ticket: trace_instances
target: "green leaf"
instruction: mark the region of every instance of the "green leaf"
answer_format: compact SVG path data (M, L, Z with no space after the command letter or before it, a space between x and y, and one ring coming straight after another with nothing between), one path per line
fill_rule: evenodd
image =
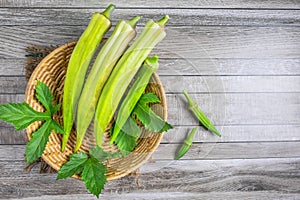
M38 80L36 87L36 98L37 98L39 102L41 102L44 107L46 110L46 111L51 113L51 115L55 114L60 108L60 106L59 104L54 106L52 103L53 101L53 96L51 92L49 87L45 84L39 81Z
M36 92L36 98L37 98L39 102L41 102L43 106L44 106L46 110L50 111L50 105L52 105L53 95L52 95L50 90L47 85L39 81L38 81L35 88Z
M54 132L59 132L63 131L62 127L54 120L47 120L47 121L43 123L43 124L37 131L32 134L32 137L26 146L26 159L27 163L31 163L37 160L43 153L47 143L52 130L56 131Z
M110 158L115 158L120 157L120 154L118 153L111 153L105 152L102 148L97 145L95 147L90 150L90 152L89 152L91 157L96 159L100 162L102 162Z
M64 179L68 177L72 177L75 174L79 174L83 171L85 164L88 160L88 156L84 153L80 152L82 153L76 154L71 154L70 159L69 161L64 164L61 168L58 173L57 179Z
M37 160L43 153L45 148L48 141L49 136L51 132L51 121L47 121L35 132L34 132L31 139L26 146L26 159L27 163L31 163Z
M153 112L149 106L146 104L157 102L157 96L151 93L147 93L149 94L143 94L141 98L137 104L133 112L135 113L138 118L144 125L147 130L154 132L160 133L168 130L173 128L171 125L166 122Z
M105 166L98 161L98 160L94 158L90 158L85 164L84 168L82 172L82 179L85 184L87 189L93 194L97 196L99 199L99 195L104 187L104 186L107 181L105 174L107 170Z
M159 103L160 101L160 99L154 94L150 92L150 93L143 94L139 100L139 103L144 106L147 106L148 103Z
M120 131L115 141L115 143L122 152L126 155L133 151L137 144L137 139L140 135L141 133L140 129L137 125L135 121L131 116L126 122Z
M33 109L25 102L22 103L12 103L4 104L0 105L0 120L2 120L13 124L16 130L21 130L25 128L35 121L40 121L52 119L50 115L46 113L38 112Z
M60 111L61 105L62 104L56 104L58 105L52 105L51 110L51 114L54 115L59 109Z
M57 121L53 120L52 119L51 128L55 133L60 133L64 134L64 129L63 128Z

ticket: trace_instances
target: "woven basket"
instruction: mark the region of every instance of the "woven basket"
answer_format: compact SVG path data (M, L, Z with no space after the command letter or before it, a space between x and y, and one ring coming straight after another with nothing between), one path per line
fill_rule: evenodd
M36 110L42 112L45 110L35 97L35 87L37 80L39 80L48 85L54 97L54 103L62 103L64 83L68 62L76 42L70 42L56 49L41 61L31 76L27 86L25 97L26 102ZM120 178L127 175L140 167L144 163L147 161L158 146L164 134L151 133L141 128L142 134L137 146L126 158L117 158L111 159L105 162L108 170L106 174L108 180L112 180ZM54 169L59 170L63 164L69 160L69 156L73 153L76 141L76 131L72 129L66 149L64 153L61 152L61 146L62 136L59 134L51 133L50 137L43 155L42 154L42 159ZM153 111L167 121L167 104L164 90L157 74L154 74L151 79L146 90L155 93L160 98L161 102L160 104L156 104L152 107ZM93 133L93 122L89 128L84 138L80 151L87 152L96 145ZM118 148L114 145L109 145L109 137L108 130L105 134L102 145L104 150L110 152L118 152ZM41 122L35 122L29 126L26 130L28 140L31 139L31 135L41 126ZM54 117L58 121L63 124L61 109ZM79 175L73 177L80 179Z

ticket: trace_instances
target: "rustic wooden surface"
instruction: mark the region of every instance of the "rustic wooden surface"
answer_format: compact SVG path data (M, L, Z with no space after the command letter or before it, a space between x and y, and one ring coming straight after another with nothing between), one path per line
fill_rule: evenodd
M108 3L115 3L118 7L113 15L113 23L120 19L139 14L144 16L141 24L149 18L157 19L164 14L170 14L171 20L167 28L167 38L154 50L161 56L160 76L166 90L169 109L169 120L176 128L166 134L161 144L153 156L153 160L148 162L140 170L139 189L136 184L136 177L130 176L108 183L100 198L105 199L294 199L300 199L300 10L300 0L294 0L235 0L222 1L216 0L201 1L195 0L138 1L50 0L0 0L0 103L23 101L26 82L24 69L25 59L25 48L30 45L55 46L77 39L85 27L92 12L103 9ZM39 174L37 166L29 173L23 171L25 143L24 131L16 131L10 126L0 121L0 199L95 199L86 190L81 182L71 179L56 181L56 174ZM198 124L189 111L181 93L181 89L186 89L213 121L222 133L222 138L218 138L201 128L195 136L195 143L188 154L180 161L173 161L175 153L189 130ZM136 29L141 30L141 25Z

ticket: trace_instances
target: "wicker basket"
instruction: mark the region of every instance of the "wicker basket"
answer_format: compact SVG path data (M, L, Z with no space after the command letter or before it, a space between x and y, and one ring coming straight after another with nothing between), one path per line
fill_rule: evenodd
M33 73L28 83L25 96L25 101L36 110L41 112L45 110L35 98L35 87L37 80L39 80L48 85L54 96L55 103L62 103L64 81L68 63L71 54L77 42L70 42L56 49L41 61ZM163 134L151 133L142 129L142 134L134 151L125 158L118 158L110 159L105 163L108 169L106 176L108 180L112 180L120 178L127 175L135 170L145 163L156 149L161 141ZM76 135L75 130L72 130L66 149L64 153L61 152L61 144L62 136L54 133L51 134L42 158L49 165L56 170L59 170L62 165L69 159L69 156L73 151L76 141ZM165 120L167 120L167 104L164 90L157 74L154 74L146 90L155 93L160 98L161 103L152 107L153 110ZM86 134L83 142L80 151L87 152L95 146L95 139L93 133L93 122L89 128ZM109 144L109 135L106 131L103 141L103 147L105 151L112 152L118 152L117 146ZM42 122L35 122L26 129L28 139L31 139L31 134L38 129ZM60 110L54 117L62 124L62 111ZM79 175L73 177L80 179Z

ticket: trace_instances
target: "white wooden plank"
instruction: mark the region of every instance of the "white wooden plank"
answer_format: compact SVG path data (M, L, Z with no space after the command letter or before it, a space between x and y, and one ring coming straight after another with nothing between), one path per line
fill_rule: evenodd
M241 93L235 93L231 94L196 94L190 95L198 104L211 121L216 125L272 125L278 124L285 125L299 124L300 120L299 113L299 104L300 98L297 93ZM180 94L172 94L167 95L169 122L175 125L198 125L197 121L190 111L187 110L188 106L184 97Z
M288 197L297 197L291 194L299 194L299 171L298 166L300 161L299 158L288 158L284 159L221 160L217 161L179 161L175 162L163 161L157 161L154 163L147 163L141 168L139 180L141 186L140 190L135 183L135 177L131 176L110 182L106 186L101 197L110 199L123 194L125 199L127 194L129 200L131 196L137 198L152 193L154 198L158 198L162 195L173 195L179 197L208 197L211 192L213 198L215 194L217 199L221 199L221 193L225 199L231 197L231 199L253 199L261 197L263 199L278 199ZM79 197L84 197L91 198L82 182L71 179L56 181L56 174L39 174L36 167L31 173L27 173L22 170L24 166L24 162L9 161L1 161L0 164L2 172L0 176L0 190L3 198L28 198L49 195L48 198L58 195L63 199L73 199Z
M222 134L221 138L216 137L216 136L203 128L199 128L194 137L193 141L196 142L251 142L284 141L300 141L300 125L230 125L228 126L216 126L217 130L218 128ZM7 124L1 123L0 130L0 144L25 144L25 131L16 131L12 126ZM172 130L168 131L164 136L162 142L167 144L172 143L179 143L183 142L185 138L190 131L193 126L175 126Z
M187 90L188 92L195 93L277 93L281 92L288 93L300 93L300 86L299 88L300 81L300 76L184 76L180 75L172 76L167 75L167 76L162 75L160 78L165 89L166 93L181 93L183 89ZM0 77L0 94L20 94L25 93L25 91L27 84L25 77L5 76ZM197 70L201 71L201 66Z
M171 19L168 26L204 25L220 25L225 26L230 25L265 26L299 26L299 22L300 16L298 10L256 10L224 9L156 9L143 9L139 8L135 9L129 9L125 8L123 9L116 9L113 14L112 18L113 23L121 19L127 19L136 15L141 15L145 17L140 21L145 22L147 19L152 18L157 19L166 14L170 15ZM0 8L0 25L80 25L87 24L89 19L93 12L98 11L102 11L102 9L91 9L87 8L81 9L53 9L49 8L37 9L28 9Z
M214 76L212 75L225 76L257 76L255 75L264 76L275 76L300 75L300 59L275 59L255 59L231 58L233 59L219 58L210 59L202 58L191 58L187 59L175 58L169 58L171 59L161 57L159 62L160 66L158 72L159 75L193 75L193 76L197 75ZM25 74L24 66L25 66L25 58L8 58L6 59L0 59L0 76L24 76Z
M197 143L193 144L189 151L182 159L189 160L211 160L234 159L245 159L268 158L279 158L300 157L300 141L296 142L257 142L249 143L245 142L241 143ZM24 160L25 145L0 145L0 160ZM160 145L153 155L153 160L169 160L173 161L175 157L177 151L180 147L181 143L179 144L160 144Z
M202 160L210 159L214 160L223 159L244 159L267 158L281 158L296 157L300 157L300 153L298 153L300 149L300 142L258 142L250 143L246 142L244 143L206 143L200 144L196 143L191 147L189 151L182 159L193 160ZM169 159L171 160L175 158L176 153L181 146L181 144L161 144L153 155L153 160Z
M161 80L165 88L166 92L171 93L181 93L183 89L192 92L215 93L245 93L249 92L254 93L261 93L284 92L300 92L300 76L202 76L183 76L179 75L177 76L160 76ZM201 66L197 70L201 71Z
M204 199L209 200L227 200L225 199L236 200L244 199L251 200L258 200L256 199L265 200L272 200L276 199L278 200L297 199L299 196L299 194L291 193L287 193L287 194L279 192L263 192L251 191L251 193L247 192L240 192L236 191L232 192L212 192L196 193L174 192L151 192L141 191L143 192L121 193L122 194L106 193L102 194L100 198L104 200L120 200L118 199L127 200L138 200L142 199L153 200L158 200L162 199L167 200L187 200L185 199L194 200ZM89 194L79 194L75 195L45 195L37 197L21 198L17 198L24 200L49 200L47 199L56 200L69 200L78 199L93 200L96 198Z
M239 125L300 125L300 96L296 93L229 93L227 94L192 94L190 95L199 105L201 109L202 109L215 125L220 126L220 130L222 131L222 126ZM168 112L168 119L169 123L179 126L194 126L199 124L195 117L193 115L188 109L184 96L180 94L167 94ZM19 102L23 101L22 95L18 95L16 99L13 95L0 95L0 103L15 102ZM3 126L3 122L0 122L0 125Z
M277 62L278 58L299 58L300 44L300 27L250 27L232 26L228 27L212 26L199 26L173 27L167 26L166 30L167 34L166 38L154 49L153 53L157 53L161 58L178 58L172 61L172 66L178 63L189 68L196 68L200 65L197 59L202 58L206 59L204 65L208 65L212 70L216 70L216 66L218 66L218 61L214 58L249 58L270 58L264 62L248 60L248 65L262 69L266 70ZM0 58L20 58L24 59L26 47L34 45L42 46L61 45L77 39L85 29L85 21L78 26L71 26L68 24L61 26L0 26ZM235 60L227 60L232 67L242 66L242 63L235 63ZM299 66L299 62L292 65L292 67ZM138 33L142 28L138 26Z
M295 9L300 8L299 1L295 0L272 0L264 1L254 0L250 1L236 0L229 0L225 1L213 0L200 1L194 0L184 0L178 1L166 0L162 3L158 0L149 1L143 0L138 1L130 0L132 1L120 0L104 0L100 1L88 0L83 1L81 0L50 0L52 1L44 0L20 0L16 1L12 0L2 0L0 3L0 7L9 7L11 8L18 7L26 8L39 7L90 7L97 8L104 7L113 2L118 8L123 7L132 7L132 9L137 7L142 8L168 8L172 7L181 8L240 8L244 9L247 8L256 9L254 8L260 9L264 8L269 9Z

